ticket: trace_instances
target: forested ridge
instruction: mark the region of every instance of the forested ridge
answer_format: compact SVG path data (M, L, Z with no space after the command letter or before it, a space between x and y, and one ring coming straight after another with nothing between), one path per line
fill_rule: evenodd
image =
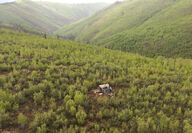
M134 54L125 53L120 51L110 50L94 46L50 37L46 39L42 37L15 31L14 32L6 29L0 28L0 132L13 131L17 133L27 132L32 133L73 133L77 132L84 133L95 133L99 132L106 133L192 133L192 60L179 58L175 59L171 58L158 57L153 59ZM102 83L109 83L113 89L113 96L95 96L92 91Z
M118 2L107 8L87 18L63 27L56 32L56 34L59 34L69 39L88 43L109 48L111 49L120 50L133 53L137 53L141 55L151 57L164 56L170 58L177 58L179 57L191 59L192 57L192 23L191 25L192 17L192 0L126 0L123 2Z

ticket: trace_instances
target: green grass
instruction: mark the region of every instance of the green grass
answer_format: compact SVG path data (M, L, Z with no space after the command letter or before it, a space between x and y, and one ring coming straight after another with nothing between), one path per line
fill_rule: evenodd
M152 133L156 132L163 133L190 133L192 129L192 123L191 119L192 113L192 60L186 59L168 59L161 57L154 59L145 57L135 54L130 54L115 50L111 50L103 48L60 39L56 39L52 37L45 39L42 37L15 31L12 31L0 28L0 124L0 132L8 132L24 133L29 132L34 133L38 132L43 133L66 133L85 132L96 133L100 132L113 133ZM109 83L113 89L113 96L97 96L92 92L102 83Z
M65 25L69 24L83 18L88 16L105 7L108 5L103 3L97 4L84 4L72 5L59 3L39 2L25 1L13 3L8 4L4 4L0 5L0 22L11 24L15 24L20 25L25 27L34 28L34 29L46 32L52 32L60 28Z
M192 18L192 0L169 0L165 1L159 0L140 0L128 1L116 4L88 18L75 23L64 27L56 32L68 38L73 39L77 41L87 42L101 46L136 53L147 56L153 57L161 55L168 57L175 57L192 58L192 40L191 36L192 30L192 26L191 22Z

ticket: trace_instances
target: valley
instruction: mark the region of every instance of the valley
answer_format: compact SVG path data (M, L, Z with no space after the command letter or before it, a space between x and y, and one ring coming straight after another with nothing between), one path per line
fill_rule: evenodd
M38 2L27 0L17 0L19 1L5 4L0 4L0 22L2 23L21 26L27 28L38 30L42 32L52 33L52 32L57 30L63 26L74 22L81 19L89 16L93 14L99 10L104 8L105 7L109 5L104 3L82 4L68 4L58 3L42 2Z

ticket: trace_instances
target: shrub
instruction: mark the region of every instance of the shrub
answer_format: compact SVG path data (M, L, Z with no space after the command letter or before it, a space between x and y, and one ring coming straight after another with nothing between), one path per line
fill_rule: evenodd
M10 70L10 66L9 66L5 64L0 64L0 72L6 72Z
M9 120L9 115L6 113L5 112L1 107L0 109L0 132L1 130L1 129L5 128L9 125L10 119Z
M46 133L47 131L47 129L46 124L42 124L41 126L37 128L37 132L35 133Z
M84 96L80 91L76 91L74 98L75 102L76 103L80 105L84 105Z
M4 76L0 76L0 87L3 86L6 82L6 77Z
M76 111L76 109L74 101L70 99L70 100L67 101L66 106L66 111L72 115L73 117L75 115Z
M78 124L82 125L83 123L84 125L85 120L87 117L87 115L83 108L79 108L79 110L76 114L76 117Z
M44 97L44 94L41 90L39 93L35 93L33 98L36 105L40 105L41 104Z
M19 113L17 120L19 125L22 127L23 127L27 124L28 120L26 116L21 113Z

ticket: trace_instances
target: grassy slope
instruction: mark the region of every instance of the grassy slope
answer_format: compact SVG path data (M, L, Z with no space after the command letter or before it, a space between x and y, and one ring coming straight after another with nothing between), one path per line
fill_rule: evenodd
M153 57L153 56L162 55L169 57L175 56L179 57L192 58L192 37L191 39L192 27L191 21L192 17L192 10L191 8L192 4L192 0L176 0L178 1L171 0L165 1L167 0L136 0L134 1L129 1L122 3L114 5L108 9L104 10L97 14L82 21L72 24L61 29L57 32L69 38L75 38L75 40L89 42L95 44L104 46L115 49L120 49L125 51L136 52L145 55Z
M88 132L95 133L99 132L116 133L136 133L152 133L156 132L165 133L170 133L191 132L192 128L191 116L192 112L191 105L192 107L192 60L178 59L166 59L161 57L154 59L143 57L138 55L130 54L89 45L81 44L74 42L51 38L45 39L41 37L20 32L14 32L0 28L0 124L0 132L6 131L19 133L32 132L67 132L71 133L76 132ZM104 96L98 97L92 92L98 85L103 83L109 83L113 89L113 97Z
M80 19L88 16L92 14L98 10L103 8L107 4L94 4L70 5L58 3L39 2L35 2L27 1L25 2L21 2L6 4L0 5L0 22L12 24L17 24L28 27L31 27L39 30L48 32L53 31L67 24L71 23ZM86 8L89 7L91 8Z

